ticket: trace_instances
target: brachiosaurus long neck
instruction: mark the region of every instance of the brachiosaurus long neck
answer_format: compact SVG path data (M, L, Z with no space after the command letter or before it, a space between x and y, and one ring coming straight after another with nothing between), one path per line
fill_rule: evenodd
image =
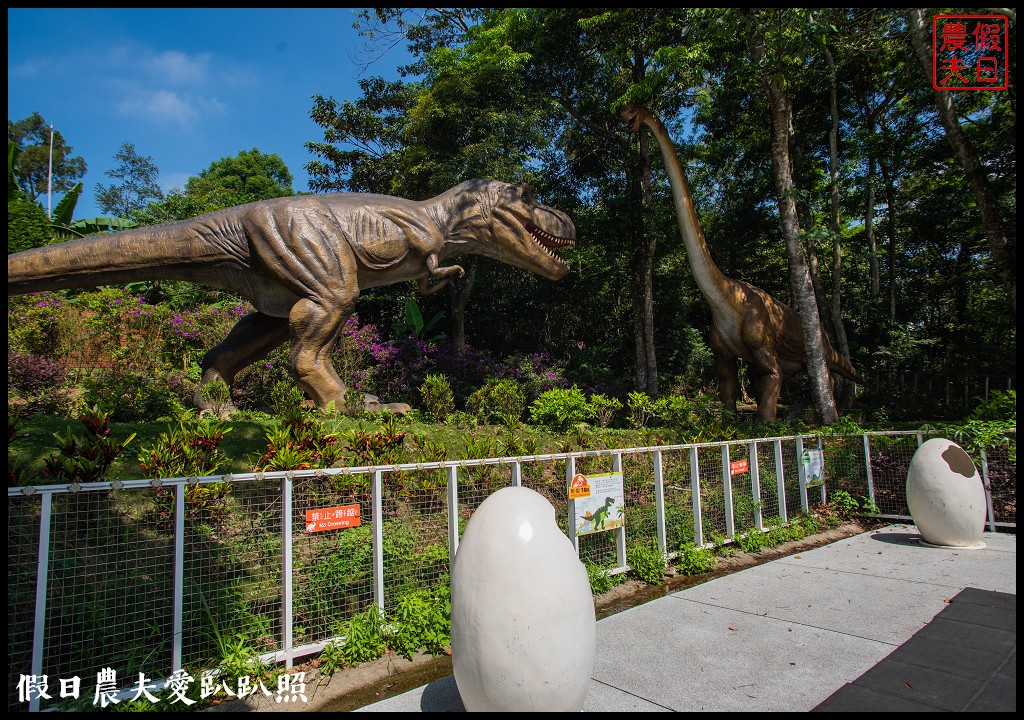
M698 287L712 308L732 307L733 301L725 292L729 281L713 261L704 237L684 172L672 142L662 122L658 119L645 113L641 119L651 130L660 148L672 190L677 220L685 247L690 268Z

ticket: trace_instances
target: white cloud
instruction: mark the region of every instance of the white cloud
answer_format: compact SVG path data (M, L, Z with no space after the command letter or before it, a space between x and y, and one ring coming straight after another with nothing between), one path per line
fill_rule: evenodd
M157 53L146 59L157 79L176 85L188 85L201 86L205 83L208 73L207 69L212 57L209 53L191 56L186 53L172 50Z
M227 105L216 98L199 96L192 93L163 89L150 91L141 90L117 103L118 110L125 114L162 123L176 124L185 127L193 126L201 120L213 116L222 115L227 112Z

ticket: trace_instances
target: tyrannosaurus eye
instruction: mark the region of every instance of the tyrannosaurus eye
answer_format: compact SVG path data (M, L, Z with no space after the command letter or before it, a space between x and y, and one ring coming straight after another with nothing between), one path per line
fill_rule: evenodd
M516 188L519 190L520 198L524 203L530 204L534 203L534 198L531 190L528 185L524 183Z

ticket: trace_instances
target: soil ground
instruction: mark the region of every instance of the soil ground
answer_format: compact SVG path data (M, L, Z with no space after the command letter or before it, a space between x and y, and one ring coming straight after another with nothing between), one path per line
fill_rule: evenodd
M298 666L294 670L306 672L306 703L279 704L266 697L224 702L206 710L210 712L260 711L265 712L351 711L427 684L452 674L451 656L418 655L409 659L390 653L378 660L343 669L332 676L320 676L316 659ZM759 564L819 547L868 531L875 525L854 520L800 540L788 542L753 553L746 553L738 549L732 555L719 557L712 572L691 576L671 573L660 586L630 579L594 599L598 620L675 592Z

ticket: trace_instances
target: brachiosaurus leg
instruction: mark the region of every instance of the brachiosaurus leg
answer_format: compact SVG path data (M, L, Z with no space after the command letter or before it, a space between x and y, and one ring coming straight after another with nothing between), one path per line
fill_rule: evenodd
M725 346L712 326L709 336L709 345L713 353L716 374L719 380L719 396L725 411L735 413L736 411L739 386L738 369L738 360Z
M237 373L254 362L264 357L288 339L288 319L269 316L259 312L255 312L247 315L237 322L224 340L205 354L202 363L202 376L194 397L194 404L201 409L210 409L210 403L202 398L202 387L215 380L220 380L230 387Z
M778 403L781 391L783 376L778 360L768 347L755 347L753 351L753 361L751 365L757 364L757 369L751 371L752 378L756 378L757 392L757 422L765 424L774 423L776 419Z

